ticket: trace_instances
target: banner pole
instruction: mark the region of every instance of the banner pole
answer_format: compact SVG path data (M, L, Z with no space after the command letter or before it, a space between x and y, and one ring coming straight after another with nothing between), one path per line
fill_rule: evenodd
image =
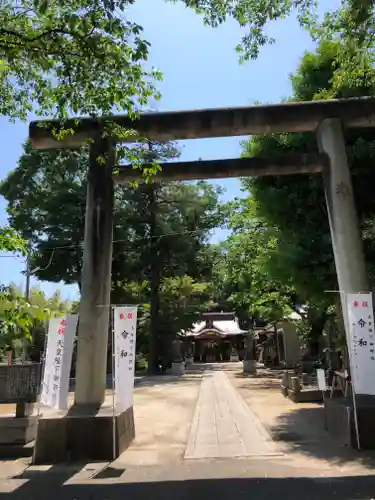
M351 388L353 405L354 421L356 434L356 438L358 451L361 451L359 430L357 409L356 398L356 394L354 385L355 373L354 363L352 349L353 344L353 340L351 334L350 322L349 317L349 309L348 298L347 293L344 292L345 302L346 308L344 316L344 323L346 324L347 338L348 353L349 357L350 375L350 384Z
M351 378L351 386L352 390L353 406L354 415L355 427L356 430L357 446L359 452L361 449L360 442L359 427L358 422L358 418L356 402L356 396L353 384L352 377Z
M115 396L116 385L115 378L115 348L116 350L115 341L115 306L112 306L111 311L112 309L112 408L113 412L112 416L113 420L112 430L113 446L113 461L117 460L116 459L116 429L115 406L116 405Z
M42 391L43 385L44 372L45 368L46 352L47 342L48 337L49 321L47 320L48 321L44 321L45 335L44 334L43 349L43 354L40 358L40 390L39 399L40 399Z
M44 373L45 371L46 353L48 337L49 324L49 320L48 319L44 322L45 328L45 332L43 350L43 356L40 361L40 369L39 378L40 376L39 385L39 392L37 400L37 411L38 423L39 421L41 409L41 398L43 389Z

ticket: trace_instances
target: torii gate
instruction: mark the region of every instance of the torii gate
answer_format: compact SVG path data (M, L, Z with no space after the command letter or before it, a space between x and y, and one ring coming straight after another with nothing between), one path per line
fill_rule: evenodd
M65 123L63 127L74 129L75 133L59 141L55 138L61 124L55 121L31 122L29 134L32 146L37 149L78 148L87 140L91 139L86 210L82 283L76 376L75 405L73 409L74 419L52 419L40 425L34 460L40 461L58 458L64 459L70 451L76 456L88 458L112 459L112 442L107 427L94 427L100 415L94 417L104 400L106 384L106 363L111 277L114 182L126 182L140 177L141 173L130 166L120 167L119 174L113 175L115 165L114 142L102 135L103 123L113 122L125 129L135 129L138 135L152 141L162 141L293 132L315 132L319 151L314 154L288 154L265 158L258 158L168 163L161 165L162 170L156 174L155 180L184 180L266 175L287 175L301 173L322 173L325 191L334 256L340 291L348 293L369 291L369 286L344 142L343 128L375 127L375 98L363 98L324 101L286 103L273 105L141 114L139 120L131 121L127 116L114 116L98 119L83 118ZM122 452L133 436L133 413L117 418L116 454ZM65 422L61 436L60 452L56 450L56 431L62 428L62 420ZM88 439L93 440L98 451L95 458L87 448ZM105 164L97 159L105 156ZM87 438L78 439L83 432Z

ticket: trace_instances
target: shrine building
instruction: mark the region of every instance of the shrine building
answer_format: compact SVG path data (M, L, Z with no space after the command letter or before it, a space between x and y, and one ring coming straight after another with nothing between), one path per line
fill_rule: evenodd
M193 358L194 362L208 362L237 361L242 360L244 355L244 340L249 331L240 329L239 324L234 312L208 312L203 314L200 320L193 325L191 329L180 333L179 336L183 343L182 350L186 358Z

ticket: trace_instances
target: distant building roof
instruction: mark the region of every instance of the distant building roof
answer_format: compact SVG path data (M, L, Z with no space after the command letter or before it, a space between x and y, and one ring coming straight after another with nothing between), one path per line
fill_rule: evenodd
M222 312L207 312L202 314L202 318L206 319L210 319L214 321L218 321L227 320L232 321L230 320L235 320L235 312L226 312L220 311Z
M292 311L292 312L284 317L285 320L301 320L302 318L301 314L298 313L294 311Z
M238 335L242 335L248 332L239 328L238 321L234 314L235 313L206 313L202 315L205 320L194 323L191 329L185 332L181 332L180 336L191 338L201 338L217 336L223 338Z

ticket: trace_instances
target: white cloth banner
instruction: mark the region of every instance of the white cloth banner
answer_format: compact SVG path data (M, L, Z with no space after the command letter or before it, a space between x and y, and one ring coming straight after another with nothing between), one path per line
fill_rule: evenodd
M46 354L42 385L41 404L60 410L67 409L70 374L73 349L78 317L78 315L67 315L63 317L51 319L49 323Z
M326 381L325 376L325 370L323 369L318 369L316 370L317 376L318 387L320 391L325 392L327 389Z
M348 326L349 334L347 339L351 366L351 377L353 386L356 394L375 395L375 345L373 304L372 293L364 294L347 294Z
M137 306L116 306L114 309L114 345L113 347L115 355L115 386L116 412L123 412L133 405L134 378L135 364L136 331L137 317Z

